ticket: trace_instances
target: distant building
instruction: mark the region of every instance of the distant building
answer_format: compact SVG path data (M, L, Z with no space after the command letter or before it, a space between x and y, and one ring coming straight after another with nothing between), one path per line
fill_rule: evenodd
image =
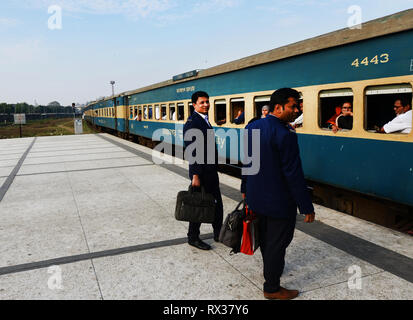
M47 105L50 107L61 107L61 104L59 102L55 101L51 102Z

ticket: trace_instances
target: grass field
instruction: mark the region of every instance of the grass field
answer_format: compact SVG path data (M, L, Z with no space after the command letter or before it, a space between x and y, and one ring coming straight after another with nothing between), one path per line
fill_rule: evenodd
M32 121L29 121L28 124L22 126L22 137L48 136L69 135L74 135L74 122L73 118L67 118L65 119L48 119ZM6 126L0 126L0 139L16 138L20 138L20 130L19 125L8 125ZM83 121L83 133L88 134L97 133L87 125L85 121Z

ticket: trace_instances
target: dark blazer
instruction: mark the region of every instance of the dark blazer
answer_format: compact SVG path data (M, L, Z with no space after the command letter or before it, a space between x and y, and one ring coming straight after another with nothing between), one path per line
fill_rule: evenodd
M210 131L210 135L211 143L213 142L215 154L209 156L214 158L214 164L208 164L208 134L208 130L212 130L214 129L208 126L207 122L197 113L193 112L192 116L188 118L188 119L184 127L184 137L188 130L193 129L198 129L202 132L203 138L203 145L204 155L202 163L195 163L189 165L189 177L192 181L193 175L199 175L201 180L201 184L205 186L208 190L219 185L218 174L218 152L215 141L215 136L213 132L214 131ZM190 141L184 141L185 147L186 148L194 142L195 138ZM195 157L197 152L195 150L192 155Z
M310 214L314 212L314 208L312 204L311 198L305 182L299 151L298 140L297 135L291 127L274 116L270 115L265 118L251 123L247 126L249 141L249 149L251 150L252 143L251 132L252 129L260 129L260 172L256 175L243 177L246 182L243 187L246 192L247 202L251 209L259 214L270 216L276 218L285 218L297 215L297 205L301 214Z

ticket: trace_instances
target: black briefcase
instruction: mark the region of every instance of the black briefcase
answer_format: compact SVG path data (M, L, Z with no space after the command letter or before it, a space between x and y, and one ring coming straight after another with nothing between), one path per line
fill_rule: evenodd
M223 226L220 233L219 237L219 241L228 247L232 248L232 253L236 253L240 252L242 236L243 234L243 222L246 217L245 201L241 201L233 212L230 213L226 218Z
M195 192L191 185L187 191L182 191L178 193L176 205L175 216L176 220L197 223L210 223L212 224L215 220L215 215L216 201L213 195L206 193L204 188L201 186L201 192Z

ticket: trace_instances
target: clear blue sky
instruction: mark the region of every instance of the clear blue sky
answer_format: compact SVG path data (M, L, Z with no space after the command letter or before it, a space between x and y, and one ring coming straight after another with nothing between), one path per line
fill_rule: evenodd
M350 15L347 8L357 4L362 10L362 21L364 22L413 7L413 0L316 0L164 0L1 0L0 5L0 102L23 102L45 104L55 100L65 105L72 102L83 103L111 93L110 80L116 80L116 93L138 88L168 79L177 74L196 69L203 69L333 31L347 27ZM62 30L52 30L48 29L48 21L51 16L48 12L49 5L59 5L62 9Z

